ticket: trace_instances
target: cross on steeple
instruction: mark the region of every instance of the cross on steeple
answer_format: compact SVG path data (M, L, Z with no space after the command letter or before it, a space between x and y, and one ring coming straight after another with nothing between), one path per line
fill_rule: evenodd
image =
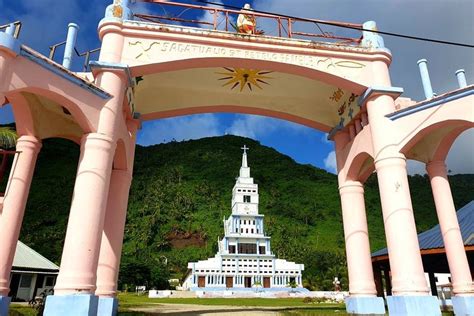
M244 154L248 153L247 152L247 150L249 150L248 146L247 148L246 145L243 145L245 146L240 149L244 150Z

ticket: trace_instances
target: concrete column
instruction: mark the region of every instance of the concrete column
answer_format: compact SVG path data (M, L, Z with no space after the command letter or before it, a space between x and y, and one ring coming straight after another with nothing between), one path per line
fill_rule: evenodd
M93 133L84 136L82 140L80 161L77 174L74 192L62 257L60 271L55 289L55 296L49 296L46 302L45 316L53 316L67 314L73 316L78 315L95 315L97 311L98 299L94 294L96 287L96 277L100 247L108 196L111 170L116 145L112 138L97 133Z
M419 66L419 69L425 96L428 99L433 98L434 94L432 87L430 78L427 66L427 61L426 59L422 59L417 62Z
M463 88L467 87L467 82L465 74L465 70L464 69L460 69L455 72L457 79L459 87L459 88Z
M113 315L117 313L118 305L118 301L116 297L117 289L117 282L120 264L124 232L128 202L129 192L132 177L130 172L125 170L112 170L107 205L99 257L97 275L97 289L95 294L99 296L99 315Z
M68 68L66 69L71 69L73 57L75 53L75 47L77 39L77 34L79 29L78 25L74 23L70 23L68 26L68 32L64 51L63 64L62 62L63 67Z
M393 112L395 108L394 99L391 95L379 94L367 100L367 108L371 131L375 165L379 187L390 266L392 275L393 295L387 298L388 307L391 314L418 315L441 315L438 300L431 296L424 274L408 182L405 156L398 152L398 132L386 115ZM379 80L386 79L387 75L382 73Z
M346 309L349 314L361 315L366 314L382 315L385 313L384 300L377 296L372 266L365 207L363 186L360 182L354 181L350 181L341 185L339 189L340 193L343 218L347 262L349 278L349 291L350 295L346 300Z
M434 161L427 164L427 171L430 178L433 195L440 227L452 280L453 292L457 298L453 300L453 307L458 309L459 316L465 310L474 310L474 288L471 273L464 246L450 187L448 179L446 166L443 161Z
M401 154L397 157L386 158L375 162L377 172L383 212L390 266L392 273L392 277L393 291L394 295L427 295L429 291L424 274L418 241L407 178L405 157Z
M10 298L8 297L10 276L12 265L17 243L19 236L31 183L38 154L41 147L41 141L32 136L22 136L17 140L16 150L20 152L16 156L13 163L9 180L5 194L3 205L3 209L0 218L0 315L7 315Z

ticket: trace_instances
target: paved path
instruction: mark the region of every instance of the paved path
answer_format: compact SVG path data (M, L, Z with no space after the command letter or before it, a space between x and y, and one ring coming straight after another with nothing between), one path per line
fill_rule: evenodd
M155 306L137 307L128 308L130 311L134 311L155 314L180 315L193 316L197 315L202 316L217 316L222 315L245 316L263 315L268 316L281 316L283 311L302 309L294 306L265 307L243 306L231 306L219 305L215 306L205 305L177 304L162 304L160 303ZM332 315L340 315L333 310L327 311Z

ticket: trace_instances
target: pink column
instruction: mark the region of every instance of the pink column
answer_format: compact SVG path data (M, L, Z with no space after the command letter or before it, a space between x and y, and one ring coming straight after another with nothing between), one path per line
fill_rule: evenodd
M109 189L109 183L112 163L116 145L112 139L104 135L96 133L91 133L83 137L81 147L81 155L75 185L74 193L63 251L60 271L55 289L55 295L75 294L79 293L86 294L93 294L96 287L96 275L100 245L104 222L105 212Z
M392 128L392 122L385 115L394 111L395 105L392 96L382 94L368 100L367 107L374 149L375 165L379 186L390 265L392 274L393 295L428 295L430 291L425 278L418 241L407 175L405 156L398 152L397 145L397 131Z
M122 170L113 170L111 177L104 228L102 236L97 274L97 286L96 295L103 297L115 297L117 288L117 281L120 263L125 222L128 203L129 191L132 177L130 172Z
M376 290L372 265L365 206L363 185L357 181L349 181L339 186L341 201L345 240L347 262L349 277L349 291L351 296L376 296Z
M41 141L31 136L21 136L18 140L16 148L19 152L15 158L4 199L3 210L0 217L0 296L4 296L8 295L9 289L9 282L12 264L21 227L30 187L38 154L41 147Z
M459 225L455 208L447 175L446 164L442 161L434 161L427 164L427 171L431 181L431 185L437 213L445 247L448 263L450 270L453 289L454 294L459 294L463 295L467 294L474 295L474 289L470 270Z
M429 289L425 277L420 252L410 194L407 176L405 158L401 153L398 156L388 157L376 160L375 165L377 172L383 215L390 264L392 275L393 295L429 295Z

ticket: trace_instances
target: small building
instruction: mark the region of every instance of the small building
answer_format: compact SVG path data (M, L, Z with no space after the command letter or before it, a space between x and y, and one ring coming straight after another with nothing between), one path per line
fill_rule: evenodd
M250 169L247 163L247 151L245 146L239 175L233 188L231 206L232 212L228 219L224 219L224 237L218 241L218 252L215 257L200 261L188 263L188 273L183 284L183 289L212 291L227 290L248 290L254 288L259 288L263 290L284 291L308 291L302 287L302 273L304 265L276 258L271 249L271 238L265 234L264 225L264 215L259 214L259 197L258 186L250 175Z
M52 290L56 282L56 279L59 272L59 266L58 266L35 251L20 241L18 241L14 258L11 276L10 279L10 291L9 296L11 296L13 301L29 301L43 292Z
M439 298L441 306L446 307L451 305L451 281L449 267L439 224L432 228L419 234L418 237L421 255L426 278L433 295ZM472 275L474 275L474 200L457 211L457 217L464 245ZM391 284L391 275L387 248L372 253L372 260L378 296L392 295Z

